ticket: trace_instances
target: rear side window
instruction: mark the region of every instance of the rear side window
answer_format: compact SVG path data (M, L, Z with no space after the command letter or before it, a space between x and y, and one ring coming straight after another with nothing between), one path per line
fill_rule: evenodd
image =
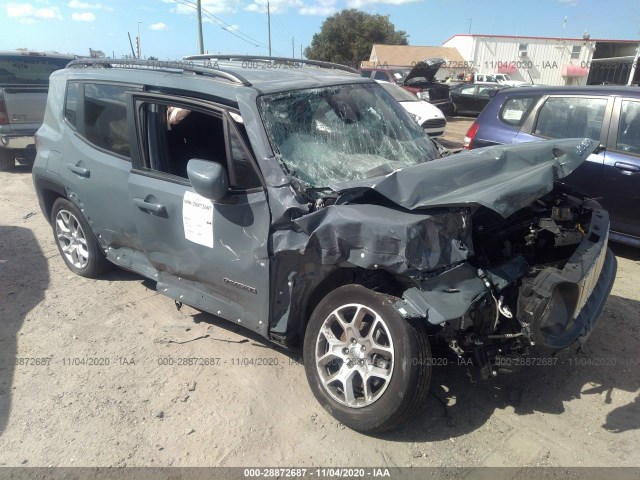
M67 91L65 101L64 112L64 116L68 123L76 129L77 129L77 119L78 105L80 94L80 84L77 82L69 82L67 85Z
M506 100L499 114L499 117L502 122L515 127L521 127L524 122L536 99L535 97L511 97Z
M388 74L385 72L380 71L376 71L374 74L374 79L379 80L388 81L390 80Z
M129 157L130 153L126 104L126 92L128 87L124 86L86 83L84 87L84 135L88 141L99 147L116 154Z
M477 95L481 97L489 98L495 91L495 89L490 87L479 87L478 90Z
M606 98L553 97L552 97L545 102L540 110L533 135L550 138L585 138L600 139L603 120L607 102Z
M640 101L625 101L622 101L616 144L616 150L629 153L640 154Z

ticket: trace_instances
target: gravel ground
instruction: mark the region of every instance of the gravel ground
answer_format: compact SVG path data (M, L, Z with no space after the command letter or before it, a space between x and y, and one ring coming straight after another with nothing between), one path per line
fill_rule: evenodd
M640 466L640 418L640 250L613 245L619 263L617 279L602 316L583 354L562 356L554 366L530 366L491 381L480 382L450 356L447 366L435 368L429 397L410 423L394 433L368 437L345 428L321 409L311 394L298 354L271 348L265 341L242 328L186 306L177 312L171 300L156 293L153 284L134 274L116 270L95 281L73 275L60 258L50 228L39 211L28 168L0 174L0 466L468 466ZM471 119L455 119L449 124L464 135Z

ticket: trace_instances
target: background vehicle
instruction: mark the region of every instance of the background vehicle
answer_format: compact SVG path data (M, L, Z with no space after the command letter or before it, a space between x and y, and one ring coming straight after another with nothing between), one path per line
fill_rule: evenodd
M34 142L34 134L42 123L46 104L49 76L52 72L65 67L75 56L35 52L31 51L0 51L0 170L7 170L15 166L15 160L22 162L32 162L35 154Z
M435 76L438 71L445 62L442 58L433 58L419 62L413 68L409 67L373 68L360 68L361 75L365 77L397 84L408 91L412 93L422 100L426 101L438 107L444 114L450 114L452 106L449 94L449 86L435 81Z
M498 355L523 356L534 343L557 351L585 341L600 314L615 278L616 260L607 247L608 215L599 205L553 183L577 167L598 145L572 140L504 147L439 159L434 143L407 113L382 87L347 67L315 61L262 57L201 55L175 65L126 60L81 60L53 74L44 125L40 129L33 181L43 213L50 223L61 257L74 273L95 278L112 262L155 281L158 292L249 329L286 348L303 346L304 366L311 390L324 408L345 425L360 431L385 431L408 419L426 396L432 369L430 339L446 343L455 354L476 364L486 379L495 374ZM277 68L284 63L299 64L300 68Z
M512 80L508 74L500 73L489 74L479 73L473 73L469 78L469 82L475 84L496 85L501 85L511 87L526 85L530 85L526 82L517 80Z
M453 113L459 114L479 115L496 93L504 87L498 85L480 84L463 84L452 87L450 93L453 104Z
M433 105L425 101L421 100L413 94L393 83L382 81L377 81L392 97L400 103L429 136L435 137L439 137L443 135L446 127L446 119L442 111Z
M497 93L470 129L465 140L465 148L477 148L490 145L526 142L556 138L592 138L605 146L606 150L593 156L564 181L593 198L598 198L611 215L611 239L640 247L640 150L640 90L632 87L608 86L589 86L584 87L537 87L510 89Z

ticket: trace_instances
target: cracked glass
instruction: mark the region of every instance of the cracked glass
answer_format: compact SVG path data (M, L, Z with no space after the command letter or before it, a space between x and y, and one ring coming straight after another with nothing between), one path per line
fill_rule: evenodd
M438 158L438 153L432 141L397 102L378 84L349 84L322 88L309 89L262 96L258 100L259 111L272 147L294 186L301 190L324 189L341 182L365 179L385 175L400 169Z

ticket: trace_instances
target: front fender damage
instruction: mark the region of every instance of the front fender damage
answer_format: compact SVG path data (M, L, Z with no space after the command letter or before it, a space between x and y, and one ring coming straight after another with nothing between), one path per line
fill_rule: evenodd
M344 274L353 278L364 271L373 276L376 272L413 282L412 278L434 272L434 275L464 261L473 253L470 225L470 211L466 209L438 209L427 214L402 211L377 205L358 204L330 206L287 222L281 222L272 235L274 255L272 309L272 333L278 339L291 335L292 323L305 316L307 303L314 289L338 269L342 272L339 281L344 281Z

